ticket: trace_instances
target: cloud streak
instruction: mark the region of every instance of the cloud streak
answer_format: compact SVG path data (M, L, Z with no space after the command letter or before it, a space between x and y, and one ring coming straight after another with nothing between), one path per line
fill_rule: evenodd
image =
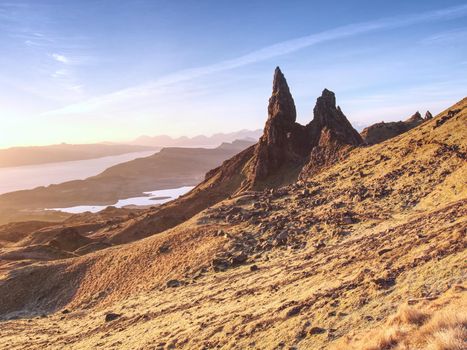
M68 58L64 55L59 54L55 53L51 54L52 58L58 62L65 64L68 64L70 62Z
M443 9L406 16L386 18L378 20L347 25L271 45L236 58L201 67L186 69L160 78L151 82L137 86L128 88L64 107L59 109L46 112L40 115L57 115L81 113L94 111L104 106L130 99L152 96L165 86L171 85L195 79L204 76L233 69L285 55L325 42L342 39L368 33L399 28L427 22L448 20L467 16L467 4Z

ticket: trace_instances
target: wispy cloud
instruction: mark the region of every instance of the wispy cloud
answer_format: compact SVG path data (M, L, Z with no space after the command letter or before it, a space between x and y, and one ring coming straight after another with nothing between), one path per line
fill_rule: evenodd
M467 28L458 28L458 29L446 31L432 35L422 40L421 43L430 45L433 44L451 44L460 42L465 43L467 39Z
M70 105L60 109L46 112L42 115L52 115L80 113L94 111L104 106L131 99L155 95L162 87L194 79L211 74L229 70L284 55L325 42L377 31L393 29L427 22L447 20L467 16L467 4L418 14L398 17L385 18L378 20L348 25L271 45L236 58L209 65L184 70L164 76L151 82L128 88L84 101L80 103Z
M69 64L70 62L70 60L64 55L56 53L51 54L52 58L58 62L65 64Z
M52 8L44 3L6 2L0 1L0 29L4 35L15 41L22 43L24 54L31 57L31 66L36 65L35 73L40 77L36 78L49 84L50 97L54 97L58 91L70 101L76 101L83 98L83 85L80 81L77 66L83 65L92 61L92 57L88 53L85 45L86 37L71 37L63 34L57 30L54 21L50 20ZM52 79L47 82L47 78Z

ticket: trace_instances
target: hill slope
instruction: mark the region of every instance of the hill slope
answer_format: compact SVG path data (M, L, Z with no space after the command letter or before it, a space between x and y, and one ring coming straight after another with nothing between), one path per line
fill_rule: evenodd
M7 321L3 321L0 347L30 348L185 348L280 349L284 348L325 349L345 341L348 347L365 332L385 323L401 304L408 302L415 305L455 304L465 299L465 274L467 214L467 187L466 144L467 98L437 116L406 133L375 146L352 148L335 162L311 173L305 173L300 181L272 190L241 192L202 211L177 226L146 239L79 257L17 269L0 281L0 312ZM250 148L226 163L232 166L240 159L252 156L254 149ZM203 189L209 188L210 173ZM43 313L44 318L30 318Z

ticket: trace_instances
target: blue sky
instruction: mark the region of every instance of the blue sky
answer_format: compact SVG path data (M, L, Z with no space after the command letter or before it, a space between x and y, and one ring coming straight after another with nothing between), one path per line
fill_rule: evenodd
M407 117L417 110L438 112L464 97L467 78L467 1L461 1L258 1L179 1L41 0L27 1L0 0L0 147L68 142L123 141L145 134L193 135L263 127L267 114L267 101L271 91L271 81L274 68L279 65L287 78L297 106L298 120L304 123L311 120L314 102L324 87L335 91L338 103L353 124L359 128L383 120L398 120Z

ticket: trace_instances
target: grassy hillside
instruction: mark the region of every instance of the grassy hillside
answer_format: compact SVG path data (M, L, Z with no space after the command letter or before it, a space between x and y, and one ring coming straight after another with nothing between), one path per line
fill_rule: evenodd
M467 168L466 164L467 140L467 98L432 119L402 135L373 146L356 148L344 159L307 179L276 190L244 193L216 204L177 226L142 240L78 257L34 264L15 269L0 279L0 313L3 317L0 347L24 349L38 348L193 349L321 349L336 348L402 349L405 341L410 350L422 346L437 349L461 349L457 347L442 347L440 336L423 337L441 329L452 332L465 324L465 318L457 318L465 299L465 268L467 240ZM400 311L404 304L409 304L421 312ZM374 331L370 344L365 338L370 331ZM450 320L445 328L439 327L445 319ZM436 316L441 309L449 316Z

